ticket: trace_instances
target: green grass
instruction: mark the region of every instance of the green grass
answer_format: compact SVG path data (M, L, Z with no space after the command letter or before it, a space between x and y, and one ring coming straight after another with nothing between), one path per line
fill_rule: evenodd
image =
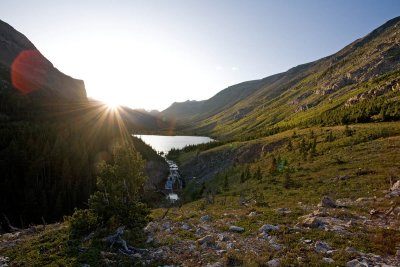
M344 237L336 233L317 229L301 230L297 232L288 231L298 222L300 216L310 213L316 206L323 195L328 195L336 199L348 199L355 200L362 197L383 198L380 202L370 202L363 205L353 205L347 208L329 211L337 218L347 220L361 216L369 217L370 209L386 210L391 206L390 199L384 199L384 192L390 187L389 176L395 181L400 178L398 174L400 169L400 122L350 125L351 136L346 135L346 128L342 126L295 129L296 138L291 130L249 142L240 142L235 144L235 150L256 143L267 145L280 140L286 140L284 144L275 147L272 151L262 154L260 158L249 164L237 165L225 171L229 178L229 190L224 190L224 172L205 182L207 188L213 188L216 193L214 204L205 204L203 198L186 204L168 216L177 216L181 219L198 223L198 219L205 214L209 214L213 219L212 224L222 231L227 231L230 224L246 228L242 236L254 236L264 223L281 225L280 230L274 233L285 247L284 252L270 252L266 255L250 259L242 255L233 255L236 259L244 261L246 266L257 266L257 262L267 258L281 257L283 265L319 266L328 264L322 262L322 256L314 251L312 247L307 249L298 240L302 237L313 240L323 240L339 251L331 257L336 261L332 266L343 265L353 258L345 251L345 247L353 247L363 252L381 255L394 255L396 246L389 244L400 244L400 230L359 226L348 228L349 234ZM284 185L284 176L281 172L274 175L268 174L272 155L287 160L290 170L291 185L287 189ZM303 157L299 149L301 139L311 141L311 130L317 141L315 155ZM263 174L262 180L251 179L240 184L240 174L248 166L252 174L260 167ZM192 154L183 152L179 157L183 163L190 161ZM232 149L229 143L212 149L222 152L227 149ZM239 204L240 194L249 200L247 207ZM288 214L278 214L276 208L288 208L292 212ZM256 211L258 215L252 218L246 216L252 211ZM291 140L293 148L290 152L286 145ZM304 258L302 262L298 262L299 255ZM338 176L347 176L342 181ZM331 132L333 139L328 141ZM193 184L191 189L196 188Z

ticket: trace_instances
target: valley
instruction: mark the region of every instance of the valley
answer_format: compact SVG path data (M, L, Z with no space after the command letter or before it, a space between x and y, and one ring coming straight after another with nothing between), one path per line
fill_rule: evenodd
M0 182L2 213L12 215L2 217L0 241L0 266L293 266L400 266L400 17L396 17L332 55L262 79L240 83L224 89L208 100L176 102L162 112L148 112L122 107L114 111L86 98L80 82L72 100L61 95L49 83L32 95L22 96L13 91L8 68L11 61L3 63L0 128L4 141L0 142L4 177ZM172 190L179 186L179 198L173 202L165 198L165 189ZM160 146L149 144L145 136L159 139ZM25 103L35 103L37 98L41 104L37 109ZM16 139L12 134L20 130L22 136ZM156 137L167 133L174 136ZM64 105L49 105L53 101ZM14 191L19 196L14 203Z

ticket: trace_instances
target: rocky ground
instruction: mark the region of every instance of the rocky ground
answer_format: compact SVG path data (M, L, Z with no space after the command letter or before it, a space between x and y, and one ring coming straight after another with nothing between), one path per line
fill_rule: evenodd
M400 253L399 240L391 240L388 235L380 238L388 238L389 244L383 240L376 240L387 246L385 251L394 251L394 253L372 253L356 247L363 246L356 243L357 236L369 231L374 231L375 235L381 231L399 231L400 227L400 180L390 189L383 198L367 197L355 199L333 199L325 195L317 205L309 206L299 203L297 208L280 207L272 211L278 218L296 218L292 220L282 220L282 224L266 221L262 211L254 208L255 203L249 201L240 208L229 208L208 213L207 209L191 210L176 207L169 210L159 210L153 221L149 223L145 229L148 247L142 248L133 248L123 240L123 226L115 234L101 240L109 244L105 250L100 252L101 260L104 266L119 266L121 256L133 263L146 266L341 266L355 267L384 266L400 266ZM41 226L2 235L0 239L0 252L8 248L17 247L45 231L58 231L65 228L65 224L56 224L47 227ZM24 261L11 261L9 257L0 253L0 266L30 266ZM354 211L367 207L381 207L385 201L390 204L388 209L370 209L368 216ZM83 243L94 237L89 235ZM88 267L87 263L79 265Z
M222 212L220 217L211 216L205 213L182 220L177 220L175 216L181 212L177 209L162 219L156 219L146 227L147 242L155 247L136 252L135 256L147 265L154 261L163 262L178 266L237 266L246 265L243 260L243 254L247 258L255 258L254 265L269 266L286 266L285 256L292 253L291 248L295 242L296 252L300 252L296 257L297 262L293 265L314 266L341 266L345 257L345 266L353 267L358 266L400 266L400 247L396 247L396 255L378 255L358 250L349 245L337 247L329 241L318 237L312 238L307 238L314 230L330 233L343 240L349 240L355 235L370 228L375 228L400 230L400 206L396 202L400 192L400 182L397 182L384 198L360 198L353 201L349 199L340 199L336 201L328 197L323 197L318 205L310 207L298 205L309 214L301 216L291 225L270 224L266 221L257 221L263 215L254 211L241 215L236 212ZM372 209L369 216L363 216L347 211L350 207L354 208L384 201L391 199L392 208L380 211ZM262 225L255 230L242 227L237 225L242 216L247 216ZM276 214L283 215L293 213L290 209L283 207L275 210ZM318 258L319 262L311 262L307 254L311 252ZM285 236L292 236L289 240ZM266 251L268 256L263 257Z
M377 227L399 229L400 223L400 207L395 208L389 216L374 216L368 217L353 215L347 218L337 217L337 209L344 208L318 207L309 214L299 218L298 223L290 227L265 223L256 231L245 234L246 229L235 225L235 217L225 213L222 218L213 218L206 214L201 216L199 220L194 219L181 222L175 222L168 218L152 222L147 226L148 242L162 245L156 248L147 250L141 255L148 263L155 259L169 262L181 266L232 266L241 265L239 260L228 254L244 254L248 257L258 258L264 251L273 251L276 257L265 262L265 266L281 266L281 256L291 252L285 246L284 236L286 232L295 233L299 235L298 244L306 250L313 250L320 255L322 265L331 263L336 264L332 256L338 253L338 249L323 240L306 239L301 235L317 228L332 232L344 238L354 233L348 228ZM384 256L361 252L349 246L342 251L354 258L346 262L346 266L400 266L400 248L398 248L396 256ZM252 211L247 215L255 218L260 215ZM300 254L297 258L299 266L304 259ZM290 210L282 208L276 212L291 212ZM357 205L368 200L359 200L352 204ZM221 225L226 225L226 231L221 230Z

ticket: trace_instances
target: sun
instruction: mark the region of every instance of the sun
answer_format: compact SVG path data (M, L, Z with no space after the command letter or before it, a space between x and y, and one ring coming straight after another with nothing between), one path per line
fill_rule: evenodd
M120 107L120 103L115 99L108 99L103 102L107 105L107 107L110 109L114 110L119 108Z

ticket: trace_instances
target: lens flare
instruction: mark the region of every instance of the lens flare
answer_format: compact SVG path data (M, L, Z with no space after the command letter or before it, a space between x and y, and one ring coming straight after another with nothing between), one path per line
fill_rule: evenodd
M11 68L11 78L14 89L15 87L21 94L28 94L43 87L46 81L47 75L49 68L49 64L39 51L35 49L36 50L25 50L20 53L13 62Z

